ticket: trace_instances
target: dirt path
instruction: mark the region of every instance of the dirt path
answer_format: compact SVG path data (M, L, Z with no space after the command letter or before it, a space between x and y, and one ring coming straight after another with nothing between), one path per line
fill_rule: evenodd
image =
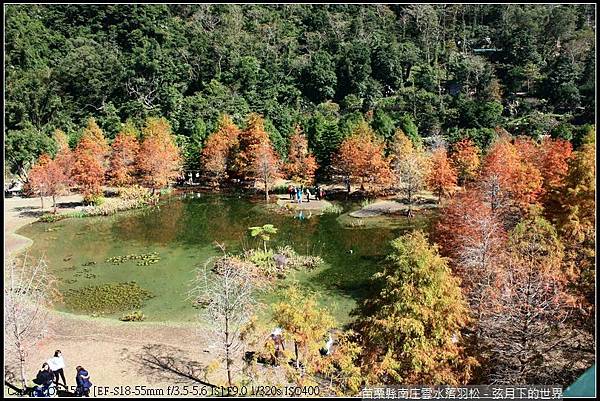
M277 195L277 205L284 207L288 207L294 210L302 210L319 212L332 204L326 200L316 200L316 198L311 197L311 200L307 202L305 197L301 203L297 203L299 202L290 199L289 195Z
M149 387L166 389L168 385L182 384L202 386L202 371L215 357L214 353L205 349L207 334L192 325L159 323L129 322L122 322L105 319L82 317L50 310L49 327L52 333L31 351L27 366L28 379L34 378L42 363L53 355L55 350L60 349L66 361L65 373L68 385L74 385L75 369L76 365L83 365L90 373L92 382L96 388L103 386L129 386L144 385ZM40 199L16 198L9 198L4 201L5 233L5 255L14 254L31 244L31 240L13 233L19 228L34 221L41 212ZM82 200L80 195L60 198L63 209L73 208ZM5 370L12 370L9 362ZM51 205L50 201L45 200L45 205Z

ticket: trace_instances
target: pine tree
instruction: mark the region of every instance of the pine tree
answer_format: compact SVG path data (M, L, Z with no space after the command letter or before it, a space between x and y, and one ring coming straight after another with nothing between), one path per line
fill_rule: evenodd
M469 310L460 288L460 280L452 275L445 258L439 256L437 246L429 244L426 234L415 230L392 241L392 252L388 258L390 264L374 277L382 281L382 288L376 296L367 300L362 309L357 312L358 316L356 327L363 340L363 364L367 381L371 383L394 384L440 384L455 385L468 382L471 368L475 363L473 359L466 356L461 345L461 330L469 321Z

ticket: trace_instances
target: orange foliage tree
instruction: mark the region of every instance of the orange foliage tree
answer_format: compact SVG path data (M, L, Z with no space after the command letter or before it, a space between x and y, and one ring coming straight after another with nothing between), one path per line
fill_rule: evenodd
M457 173L447 156L447 151L443 148L438 148L432 153L430 161L430 170L427 178L427 182L432 191L438 195L438 201L441 201L442 196L451 195L454 191L457 184Z
M348 190L350 190L351 183L358 181L361 185L363 191L365 183L373 188L376 188L391 184L393 178L389 161L384 155L384 144L382 140L378 140L373 131L366 122L361 122L354 130L352 134L342 142L335 159L335 167L348 179Z
M536 204L542 191L542 178L541 174L532 161L524 158L516 147L507 139L503 138L495 142L484 159L481 174L479 178L479 187L494 211L508 212L510 208L515 207L522 212L527 210L532 204Z
M208 137L201 153L201 164L205 178L214 185L219 185L222 181L227 179L232 171L236 148L237 148L240 131L228 115L223 115L220 119L218 129Z
M240 134L238 144L239 146L235 156L233 171L237 177L242 180L256 180L256 170L255 168L258 164L256 150L260 147L262 143L270 143L269 136L264 127L264 119L258 113L251 113L248 117L246 127Z
M559 212L560 205L554 201L563 188L565 183L565 179L568 173L569 163L573 155L573 148L570 142L566 140L558 139L544 138L539 147L539 154L535 161L542 175L543 181L542 185L543 193L541 199L545 208L550 214Z
M152 189L153 195L156 190L166 186L181 174L182 162L178 147L176 146L169 123L163 118L151 118L147 119L142 131L143 141L141 142L136 162L137 167L140 173L143 184Z
M112 144L112 151L110 157L110 166L108 173L110 183L117 186L124 186L133 184L135 181L135 171L136 167L135 162L139 148L139 144L135 129L132 124L127 123L123 128L116 136Z
M458 175L458 183L462 185L475 179L480 163L480 149L474 144L472 140L467 138L453 144L451 150L451 161Z
M73 167L71 171L72 178L77 185L84 196L84 200L88 202L102 193L102 187L106 170L106 159L109 149L108 145L102 131L93 118L88 121L88 125L84 130L82 137L76 148L73 156L74 160Z
M42 154L36 163L31 169L28 178L27 186L30 191L40 197L43 210L44 206L43 197L48 196L52 196L53 202L54 212L56 212L56 197L65 193L67 189L68 176L66 176L62 167L56 160L52 160L47 154Z
M307 185L313 184L315 172L318 167L315 157L309 153L308 146L308 142L299 125L297 125L294 133L290 139L290 146L288 154L288 160L284 167L284 169L289 179Z

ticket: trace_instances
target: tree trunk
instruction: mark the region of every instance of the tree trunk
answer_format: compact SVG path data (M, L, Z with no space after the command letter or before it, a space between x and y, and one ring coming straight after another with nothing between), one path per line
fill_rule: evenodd
M269 201L268 184L266 180L265 181L265 195L267 203Z
M299 358L298 349L298 345L296 341L294 341L295 357L296 360L295 361L296 368L299 369Z
M27 381L25 367L25 357L24 352L21 345L18 346L19 358L20 365L21 385L24 394L27 388Z
M52 195L53 203L53 209L54 209L53 213L56 214L57 212L56 200L56 196L54 195Z
M231 361L230 357L229 340L228 319L227 315L226 317L225 315L225 341L226 361L226 365L228 384L230 388L232 386L231 369L231 365L230 367Z
M41 208L43 211L44 207L44 201L43 196L40 196L41 202Z

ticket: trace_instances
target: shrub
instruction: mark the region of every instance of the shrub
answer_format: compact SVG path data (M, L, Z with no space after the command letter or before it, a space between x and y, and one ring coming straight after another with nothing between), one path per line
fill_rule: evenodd
M321 211L325 214L340 214L343 212L343 208L340 205L336 204L332 204L327 206Z
M67 217L69 217L64 214L43 214L37 221L49 223L58 221L63 219Z
M124 315L119 319L122 321L141 321L145 320L145 315L140 311L134 311Z
M361 207L364 208L368 207L369 205L373 203L374 202L370 199L364 199L361 203Z
M84 203L86 203L90 205L99 206L103 204L105 202L106 198L103 197L105 196L99 195L94 195L84 198Z
M173 189L170 187L166 188L164 188L160 189L159 194L162 196L170 194L173 192Z
M145 188L138 185L136 185L129 187L125 187L119 188L118 193L120 198L124 200L134 200L147 201L151 195L149 191Z
M277 185L270 189L270 192L274 194L288 194L288 185L286 184L282 184L284 185Z

